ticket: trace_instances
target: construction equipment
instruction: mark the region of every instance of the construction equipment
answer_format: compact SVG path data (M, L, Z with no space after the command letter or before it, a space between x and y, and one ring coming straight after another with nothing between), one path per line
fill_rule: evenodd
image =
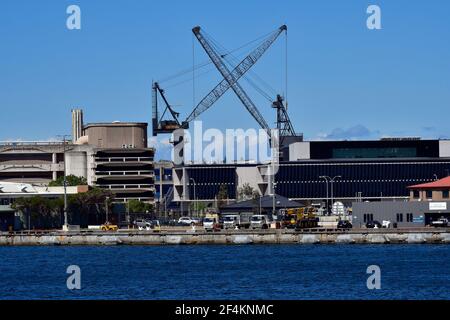
M284 145L284 141L286 137L297 137L298 135L296 134L287 112L287 110L283 103L283 99L281 95L277 95L277 99L273 102L272 107L277 110L277 118L276 122L280 140L279 142L280 146Z
M114 224L112 224L108 222L106 222L106 223L100 226L100 230L105 231L116 231L118 230L118 226Z
M309 207L296 208L292 208L286 209L281 211L282 217L282 228L295 228L296 230L300 229L309 228L314 228L318 226L319 219L317 216L315 207L307 206Z
M179 115L168 102L163 91L160 87L158 82L153 83L153 110L152 114L153 134L155 136L161 133L171 133L180 128L185 129L189 129L189 123L212 106L230 87L233 90L245 107L257 122L271 138L271 129L253 102L238 82L238 81L258 60L275 41L282 32L287 32L287 26L283 25L274 32L269 35L260 45L244 58L231 72L223 60L228 54L220 54L201 32L201 28L198 26L192 29L195 36L223 78L221 82L214 87L197 105L185 120L181 122L178 120ZM286 136L297 136L290 121L285 107L281 95L277 95L276 99L271 105L277 109L277 129L279 129L281 139ZM160 118L158 111L158 96L161 96L165 104L165 108ZM171 119L162 120L166 113L170 114Z
M297 220L297 209L293 209L291 208L289 209L282 209L280 210L281 218L281 227L283 228L287 228L292 229L290 228L295 228Z
M296 227L295 229L298 230L308 228L317 228L318 226L319 219L316 214L315 208L311 207L305 207L303 211L303 212L300 213L300 215L297 220Z
M153 136L155 136L159 133L171 133L175 130L181 128L181 125L178 119L179 113L174 111L172 106L168 102L163 90L159 87L158 82L154 82L152 86L152 90L153 94L152 96L153 104L152 124ZM158 93L163 100L165 104L165 108L160 119L158 113ZM167 111L171 114L173 120L162 120Z

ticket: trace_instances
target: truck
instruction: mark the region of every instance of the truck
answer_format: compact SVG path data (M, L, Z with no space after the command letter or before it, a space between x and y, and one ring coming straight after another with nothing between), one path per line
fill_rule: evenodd
M246 215L234 214L226 214L225 216L224 214L222 218L223 222L223 228L226 229L248 229L250 226L250 222L247 216Z
M280 218L281 222L281 227L285 229L291 229L295 228L297 220L297 210L295 209L283 209L279 211L281 216Z
M270 221L268 216L267 215L257 214L258 215L253 215L250 220L250 227L253 229L268 229L270 226Z
M203 226L206 232L207 231L216 231L220 230L219 218L217 213L207 213L203 220Z
M306 228L316 228L318 227L319 219L314 208L310 207L305 207L303 211L299 214L297 221L295 230L298 230Z
M443 217L440 218L440 219L432 221L431 224L431 226L438 227L447 227L448 225L448 219Z

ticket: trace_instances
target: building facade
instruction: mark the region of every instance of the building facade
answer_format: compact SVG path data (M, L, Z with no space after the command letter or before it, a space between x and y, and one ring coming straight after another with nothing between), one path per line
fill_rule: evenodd
M61 142L30 142L18 141L16 142L0 142L0 181L9 182L15 182L30 183L42 185L48 184L50 181L55 180L64 174L64 151L65 145Z
M194 200L194 188L196 200L210 201L215 199L221 185L226 186L230 199L235 199L237 188L246 182L263 195L270 195L274 187L275 193L293 200L321 202L341 201L349 207L354 201L407 200L410 196L407 187L411 185L429 182L448 175L450 168L450 140L422 140L415 138L406 139L385 139L374 141L326 141L294 142L289 147L289 161L280 162L274 180L264 174L267 170L267 164L238 163L234 164L186 165L174 168L174 188L176 200L188 202ZM335 178L333 184L325 176Z
M154 156L155 150L147 147L147 123L123 122L116 121L111 123L95 123L82 125L82 134L75 143L73 153L77 152L78 161L74 161L75 165L86 163L86 176L89 185L111 190L114 194L116 202L126 202L132 199L154 204L155 198ZM72 166L68 163L68 172L74 172ZM81 125L76 121L74 125Z
M405 227L422 227L430 225L431 222L442 218L450 219L450 201L377 201L375 202L357 202L352 204L352 223L354 227L361 227L370 221L378 221L381 223L383 220L391 222L391 227L396 227L400 228Z
M88 185L108 189L115 193L115 202L125 202L131 199L135 199L150 203L155 201L154 155L155 150L147 146L147 123L122 122L83 124L83 114L81 109L73 109L72 114L72 131L74 136L72 141L58 142L0 142L0 182L26 183L36 186L45 186L65 174L87 178Z

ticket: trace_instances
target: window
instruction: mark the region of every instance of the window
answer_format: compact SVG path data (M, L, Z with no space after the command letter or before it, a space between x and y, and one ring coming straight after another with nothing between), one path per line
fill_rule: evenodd
M449 198L449 190L446 190L442 191L442 197L445 198Z
M426 197L429 199L433 198L432 197L432 191L431 190L427 190L426 193Z
M412 213L408 213L406 214L407 222L413 222L413 214Z
M396 221L399 222L403 222L403 214L401 213L397 213L396 217Z
M403 157L401 158L410 157L417 157L417 149L413 147L414 148L402 147L385 147L363 148L332 148L332 157L335 158L394 158Z
M414 190L413 193L413 198L419 198L420 196L420 192L418 190Z

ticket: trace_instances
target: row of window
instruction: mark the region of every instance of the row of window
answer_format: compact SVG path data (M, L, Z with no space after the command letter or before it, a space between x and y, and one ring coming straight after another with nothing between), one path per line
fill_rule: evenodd
M435 162L411 162L385 163L381 162L365 163L309 163L281 164L277 176L277 180L281 181L300 180L308 181L317 180L319 176L327 175L331 177L338 175L342 176L342 180L373 180L384 179L389 180L410 179L414 180L429 179L433 179L435 173L439 177L445 176L447 171L450 167L449 162L443 162L437 161Z
M363 214L364 223L371 221L373 221L373 214L367 213L369 214ZM406 213L406 222L413 222L413 214L411 213ZM397 213L396 216L396 222L403 222L403 213Z
M406 213L406 222L413 222L413 214L411 213ZM399 222L403 222L403 213L397 213L396 216L396 221Z
M450 197L449 190L446 190L442 191L442 198L447 199ZM426 190L426 198L431 199L432 199L433 193L433 191L431 190ZM414 190L413 193L413 197L416 198L420 198L420 191L418 190Z

